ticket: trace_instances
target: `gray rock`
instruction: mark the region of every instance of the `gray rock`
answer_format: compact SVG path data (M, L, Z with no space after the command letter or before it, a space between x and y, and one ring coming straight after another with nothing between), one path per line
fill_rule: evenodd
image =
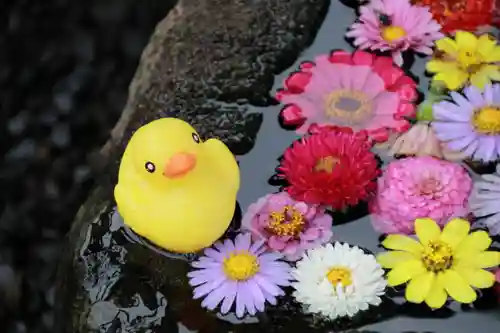
M168 255L132 234L125 228L114 210L112 191L121 154L133 131L143 124L161 117L174 116L188 121L205 137L219 137L237 154L244 154L253 147L256 135L262 122L262 114L250 112L248 105L266 106L274 103L270 91L276 74L290 66L304 48L310 44L325 15L329 4L328 0L182 0L158 26L144 51L136 74L130 86L128 102L108 142L94 159L104 176L101 184L81 208L73 224L64 258L58 273L58 285L55 303L57 332L85 333L90 332L180 332L182 328L207 333L240 332L289 332L291 328L306 330L317 328L317 332L327 332L325 328L308 318L297 316L298 309L286 302L248 324L240 325L202 309L197 301L192 300L186 274L189 269L189 257Z

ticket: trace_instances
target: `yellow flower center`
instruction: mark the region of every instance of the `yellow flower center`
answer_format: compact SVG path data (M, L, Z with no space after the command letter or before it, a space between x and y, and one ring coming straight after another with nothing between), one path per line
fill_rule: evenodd
M243 281L248 279L252 277L259 272L260 268L257 257L247 251L240 251L238 252L232 252L229 256L224 259L223 269L227 277L232 280L239 281Z
M408 34L407 33L402 27L390 25L391 26L384 27L382 30L382 38L386 41L390 43L400 39Z
M345 267L344 267L336 266L338 267L333 267L327 274L326 276L329 282L335 287L340 283L342 287L346 287L352 284L352 274L351 270Z
M305 221L304 217L301 212L291 206L285 206L281 212L272 212L269 217L270 221L269 221L267 229L272 233L279 236L290 236L294 237L298 236L303 229L305 225Z
M500 134L500 108L496 107L485 107L476 112L473 118L473 124L477 132L484 134L492 135L496 135Z
M438 240L433 241L429 241L428 244L424 247L424 251L422 255L422 261L425 267L430 271L437 272L449 269L451 267L453 260L452 250L450 246L444 242Z
M340 164L340 159L336 157L332 156L326 156L326 157L319 158L315 165L313 171L318 172L326 172L332 174L333 170L336 165Z
M351 124L351 125L363 120L372 113L372 104L371 99L362 92L346 90L336 90L325 97L325 112L328 117L334 118L338 121L344 122L347 125Z

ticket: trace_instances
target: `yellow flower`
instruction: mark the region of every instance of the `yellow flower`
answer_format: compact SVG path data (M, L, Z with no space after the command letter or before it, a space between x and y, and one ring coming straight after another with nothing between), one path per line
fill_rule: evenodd
M447 37L436 41L436 47L443 55L434 58L427 63L426 68L427 72L434 73L433 81L441 81L446 85L449 90L456 90L461 88L470 81L471 84L481 89L492 81L500 81L500 64L500 46L496 44L496 40L487 34L484 34L479 37L469 32L463 31L457 31L454 39Z
M492 286L496 280L494 274L484 269L500 265L500 252L492 251L487 251L492 241L485 231L476 231L469 234L470 228L468 221L461 219L453 219L447 223L443 230L431 219L425 218L415 220L415 228L418 241L413 238L402 235L389 235L382 243L385 248L393 250L379 254L376 259L385 268L391 269L387 275L388 286L396 286L408 282L405 293L405 297L409 302L418 303L425 302L430 308L441 308L446 302L448 295L460 303L470 303L476 300L477 295L473 288L487 288Z

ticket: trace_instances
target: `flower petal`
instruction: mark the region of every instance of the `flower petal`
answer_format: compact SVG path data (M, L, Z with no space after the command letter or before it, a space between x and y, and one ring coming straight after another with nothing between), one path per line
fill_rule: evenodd
M377 260L380 265L385 268L393 268L397 265L406 261L417 259L418 257L414 254L410 252L402 251L387 251L377 255Z
M490 268L495 267L500 265L500 252L494 251L485 251L479 253L472 256L470 256L470 260L471 266L478 268Z
M420 260L415 259L401 263L397 265L388 273L387 277L387 281L389 286L396 286L404 283L410 280L416 276L420 275L426 272L426 270L423 264Z
M419 304L423 302L427 297L430 291L435 279L435 273L428 271L412 279L408 284L406 288L405 294L405 298L410 302Z
M434 280L425 300L425 302L430 308L437 309L442 307L445 303L448 297L448 296L440 281L439 277L439 273L438 275Z
M458 54L458 50L457 43L452 39L448 37L447 37L436 41L435 44L437 49L444 52L453 57L454 57Z
M463 219L455 218L447 223L444 228L441 234L440 240L446 243L455 249L459 243L463 241L467 236L470 230L470 225L468 221Z
M461 303L471 303L476 300L477 296L476 292L472 288L466 281L466 280L459 275L455 270L450 269L445 271L438 275L438 279L443 286L450 297L457 301Z
M489 75L489 71L480 70L471 75L470 78L471 84L481 89L483 89L486 85L490 83Z
M452 268L468 283L468 284L475 288L488 288L492 287L495 282L495 275L488 271L482 269L478 269L460 265L458 265Z
M478 252L484 251L492 244L492 240L486 231L480 230L482 231L477 231L473 232L469 235L461 242L457 246L454 252L454 257L459 257L457 258L463 257L469 255L474 255Z
M439 239L441 232L440 228L435 221L429 218L415 219L415 231L418 238L421 244L425 246L430 240L435 240Z
M389 235L383 240L382 244L385 248L395 250L400 250L416 254L420 254L423 249L422 245L414 239L407 236L395 234L393 235Z
M458 49L465 50L473 50L477 49L478 42L478 38L473 34L471 32L458 30L456 33L455 38Z

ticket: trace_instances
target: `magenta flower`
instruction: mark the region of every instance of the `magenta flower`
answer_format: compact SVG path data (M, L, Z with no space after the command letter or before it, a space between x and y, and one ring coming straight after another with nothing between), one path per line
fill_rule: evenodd
M440 32L441 26L433 18L429 8L410 4L410 0L372 0L367 5L360 7L360 12L359 21L354 23L350 28L346 35L348 38L354 38L354 45L358 48L391 52L395 63L400 66L403 65L402 52L409 50L428 55L432 54L432 47L435 41L445 36Z
M198 269L188 273L190 285L194 287L194 299L204 298L201 306L213 311L221 302L221 314L229 313L235 303L235 312L238 317L242 317L246 314L255 315L257 311L264 311L266 301L274 306L277 302L276 297L286 294L279 288L291 285L291 268L286 262L278 260L283 256L277 253L265 253L264 242L251 243L251 234L237 234L235 241L229 240L215 243L213 247L205 249L205 256L200 257L197 261L192 262L192 266Z
M332 236L332 217L325 212L325 209L317 205L309 205L303 202L292 199L287 192L278 192L280 193L269 194L261 198L256 202L250 205L242 220L242 227L252 233L255 238L265 240L268 247L273 250L284 254L287 260L294 261L300 259L305 250L310 249L322 244L329 242Z
M392 161L386 168L378 181L378 191L370 205L372 224L377 232L384 233L401 233L410 234L414 233L414 221L418 218L430 218L436 221L441 227L454 217L466 217L469 212L468 201L472 188L472 179L464 168L458 164L425 156L408 158Z

